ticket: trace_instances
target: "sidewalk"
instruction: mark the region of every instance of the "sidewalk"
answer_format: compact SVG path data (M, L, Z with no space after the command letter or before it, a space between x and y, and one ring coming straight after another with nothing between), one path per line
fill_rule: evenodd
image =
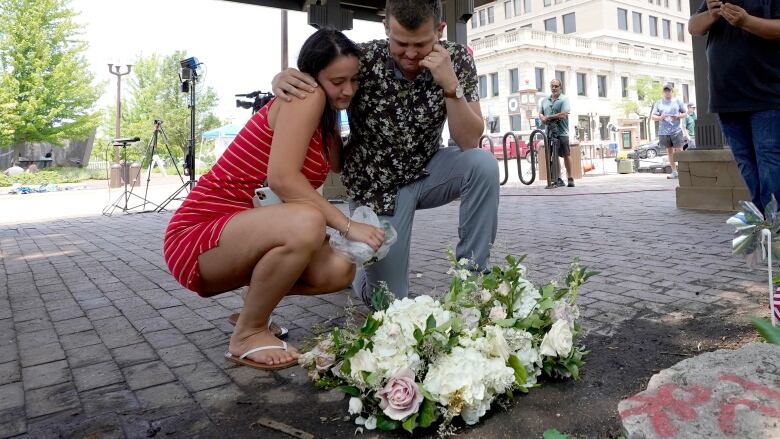
M273 373L237 366L222 359L232 327L225 318L242 307L237 292L205 300L181 288L169 274L161 257L162 236L171 213L99 216L107 196L83 190L73 202L90 216L22 223L8 219L9 197L0 197L0 389L0 437L241 437L286 438L293 428L321 438L352 437L356 426L343 420L347 405L340 392L317 392L300 367ZM463 438L538 437L549 427L581 437L615 437L620 431L617 401L642 389L652 374L698 352L735 347L756 338L745 316L766 313L765 278L730 255L731 226L724 224L729 215L677 210L672 182L663 175L632 174L585 178L574 188L544 189L543 185L502 187L498 236L493 257L499 263L506 254L524 255L532 280L541 281L562 275L574 256L589 268L601 272L587 284L579 299L583 311L586 345L591 351L579 382L551 382L527 395L518 395L506 411L498 406L478 427L459 430ZM413 294L441 294L447 286L445 249L456 244L458 202L440 208L418 212L413 233L411 286ZM290 329L290 342L299 347L316 329L342 323L350 292L326 296L285 298L274 317ZM62 218L68 203L62 203L56 213Z

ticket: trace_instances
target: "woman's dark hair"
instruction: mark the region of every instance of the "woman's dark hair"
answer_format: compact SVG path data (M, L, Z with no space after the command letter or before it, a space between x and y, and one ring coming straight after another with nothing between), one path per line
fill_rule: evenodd
M307 39L300 50L297 64L300 71L308 74L316 79L320 71L324 69L339 56L354 56L359 58L360 52L356 44L341 32L332 28L323 28L318 30ZM328 146L335 143L341 139L336 133L337 112L326 103L321 120L322 143L326 158L328 154Z

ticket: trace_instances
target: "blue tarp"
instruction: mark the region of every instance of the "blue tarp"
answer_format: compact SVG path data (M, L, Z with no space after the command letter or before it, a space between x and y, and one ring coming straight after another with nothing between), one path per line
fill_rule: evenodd
M203 139L213 139L223 137L235 137L238 133L243 127L243 126L235 124L229 124L218 128L207 131L201 134Z

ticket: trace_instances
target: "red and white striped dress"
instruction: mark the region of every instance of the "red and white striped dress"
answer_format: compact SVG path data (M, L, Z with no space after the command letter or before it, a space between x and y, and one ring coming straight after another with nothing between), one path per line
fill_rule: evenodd
M273 135L273 130L269 127L267 115L273 100L254 114L209 172L200 177L196 185L173 215L165 233L163 248L164 257L170 271L181 285L201 295L198 256L217 246L222 232L229 221L235 214L253 208L252 199L255 191L266 179ZM319 128L311 139L301 171L315 189L323 184L330 169L329 162L324 158L321 133Z

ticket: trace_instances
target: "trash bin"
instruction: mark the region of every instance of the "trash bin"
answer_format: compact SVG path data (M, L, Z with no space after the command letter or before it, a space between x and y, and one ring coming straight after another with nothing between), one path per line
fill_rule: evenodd
M110 170L110 187L115 188L119 187L123 185L123 177L122 166L118 163L112 163Z
M141 164L137 162L133 162L129 167L129 180L128 184L134 187L140 185Z
M620 174L627 174L632 173L634 172L633 165L633 161L631 160L623 159L619 159L617 163L617 172Z

